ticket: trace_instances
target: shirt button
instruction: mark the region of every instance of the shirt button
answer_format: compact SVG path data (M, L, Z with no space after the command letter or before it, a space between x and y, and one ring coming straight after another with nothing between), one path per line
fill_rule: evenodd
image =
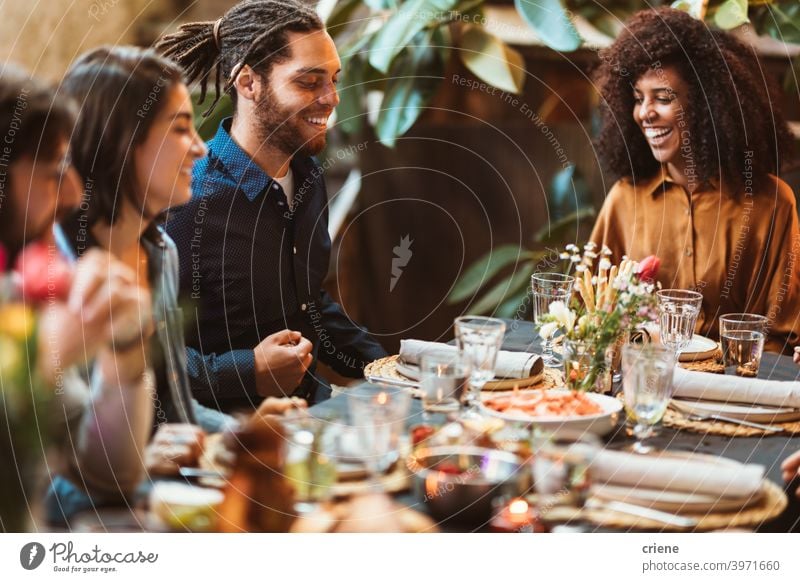
M304 302L301 306L301 310L306 312L307 306Z
M278 201L278 206L283 207L285 203L281 201Z
M688 257L690 257L694 254L693 253L691 249L686 249L685 251L685 255Z
M277 190L279 189L279 185L276 183L273 184L273 189Z
M685 215L689 216L691 214L691 210L688 208L686 208L685 211Z
M297 253L297 249L295 245L293 248L293 252L296 256Z

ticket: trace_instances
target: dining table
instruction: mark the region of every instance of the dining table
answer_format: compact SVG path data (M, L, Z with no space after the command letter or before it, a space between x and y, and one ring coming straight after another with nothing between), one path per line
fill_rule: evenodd
M661 426L648 443L659 449L671 452L689 452L728 458L743 463L764 465L765 477L784 488L789 499L787 507L780 516L759 526L757 532L800 532L800 501L796 496L798 480L787 484L783 482L780 465L785 458L800 448L800 436L791 436L781 433L767 436L747 437L734 437L713 435L674 429ZM541 353L541 341L532 322L522 320L506 320L506 332L502 346L502 350ZM764 352L758 374L759 378L784 381L800 381L800 367L788 356ZM341 393L310 408L311 413L316 416L345 418L347 414L347 398ZM622 416L616 428L604 439L604 447L618 450L630 447L634 443ZM423 422L423 411L420 399L414 399L406 421L407 428ZM394 495L397 501L425 513L425 504L420 502L409 491ZM439 523L441 530L447 532L472 531L459 524ZM615 393L621 389L620 383L614 383ZM427 415L424 420L431 423L431 416ZM613 531L601 528L596 531ZM443 416L438 420L443 423Z

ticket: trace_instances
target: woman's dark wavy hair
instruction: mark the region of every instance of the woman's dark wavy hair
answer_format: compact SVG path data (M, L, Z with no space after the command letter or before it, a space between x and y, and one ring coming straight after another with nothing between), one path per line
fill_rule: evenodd
M104 46L90 51L78 58L62 80L62 90L77 101L80 111L70 142L73 165L84 180L85 187L84 198L87 206L80 209L89 225L101 220L109 224L114 224L125 199L138 209L142 206L142 187L137 178L134 151L145 140L156 118L165 105L172 89L184 81L182 72L176 64L152 50L128 46Z
M633 116L634 104L633 84L647 71L673 66L689 86L688 102L692 109L685 114L686 131L690 134L691 153L699 182L720 177L734 192L741 193L745 186L744 170L751 170L755 181L770 173L777 175L793 154L794 142L777 100L770 96L779 94L772 80L768 78L752 49L725 32L709 29L707 25L684 12L668 8L638 12L626 23L626 27L611 47L600 53L601 63L595 78L601 94L602 125L597 144L605 168L615 180L626 176L635 180L651 177L660 168Z
M181 25L176 32L163 36L155 45L156 50L177 62L184 70L189 83L199 82L200 88L199 104L204 102L210 77L214 75L215 99L203 115L210 115L223 93L229 93L235 108L236 102L236 93L233 86L236 74L246 64L263 77L268 76L272 65L289 57L288 32L311 32L324 29L324 25L314 8L300 0L247 0L234 5L218 21L192 22Z

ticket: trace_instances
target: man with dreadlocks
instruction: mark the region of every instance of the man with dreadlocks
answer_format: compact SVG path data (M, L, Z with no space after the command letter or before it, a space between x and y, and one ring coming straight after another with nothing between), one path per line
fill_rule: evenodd
M339 100L336 86L341 64L334 44L316 13L299 0L239 2L216 22L188 23L159 41L156 48L182 65L190 82L200 81L202 103L210 76L214 74L216 94L212 109L223 93L229 94L234 106L234 117L223 120L215 137L208 143L208 158L195 164L192 201L171 215L166 228L180 248L181 289L199 303L195 332L189 334L189 366L202 367L211 380L211 393L194 393L200 401L226 410L253 405L254 399L289 392L296 386L286 386L270 371L268 347L261 344L263 338L285 328L292 330L282 341L299 342L302 335L313 343L311 364L294 393L314 403L330 396L330 388L315 373L317 358L346 377L362 377L364 364L386 354L379 344L353 323L321 287L328 270L331 243L328 233L327 195L320 165L312 158L325 147L328 120Z

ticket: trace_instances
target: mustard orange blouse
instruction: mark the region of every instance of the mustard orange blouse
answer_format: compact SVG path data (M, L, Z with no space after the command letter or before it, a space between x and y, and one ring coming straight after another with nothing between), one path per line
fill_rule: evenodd
M590 237L593 242L607 245L614 253L612 259L617 263L624 254L637 261L655 253L662 261L658 278L663 288L695 289L705 296L695 332L718 339L718 317L726 313L743 312L757 313L768 316L768 335L765 347L768 351L786 352L798 344L800 329L800 236L794 195L787 183L772 175L736 198L719 185L707 184L690 193L672 180L663 167L655 177L635 183L624 177L611 188Z

